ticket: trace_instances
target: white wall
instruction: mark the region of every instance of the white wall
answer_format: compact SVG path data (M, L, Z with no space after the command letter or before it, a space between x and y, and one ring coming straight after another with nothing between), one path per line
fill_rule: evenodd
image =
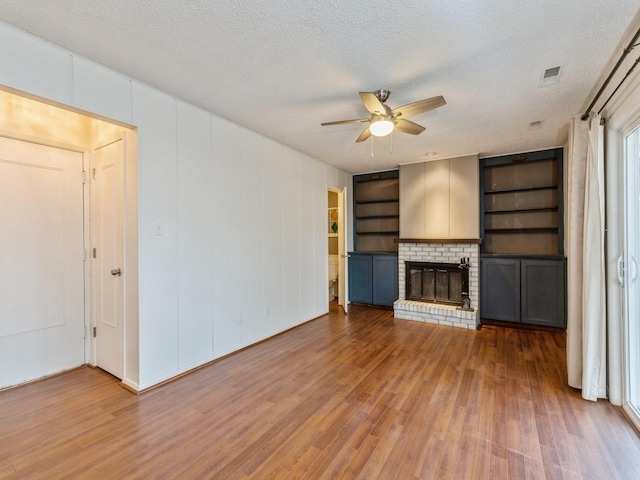
M126 369L124 383L141 390L204 363L320 315L328 311L326 217L327 187L350 186L350 175L264 137L6 25L0 23L0 84L44 99L138 127L137 197L128 203L138 203L137 224L139 268L139 298L128 298L129 305L139 306L138 318L128 317Z

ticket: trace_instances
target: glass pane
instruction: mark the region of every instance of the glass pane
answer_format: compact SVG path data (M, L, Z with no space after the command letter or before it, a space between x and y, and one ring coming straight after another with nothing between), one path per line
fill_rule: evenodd
M462 294L462 273L459 271L451 271L449 274L449 300L453 302L461 302Z
M439 301L445 301L445 302L449 300L449 273L445 270L437 270L436 275L436 300Z
M422 269L410 269L410 286L409 297L417 299L421 298L422 294Z
M435 293L435 277L433 269L426 269L423 273L423 288L422 295L423 299L427 300L432 301L436 298Z
M626 388L625 409L638 428L640 428L640 281L638 268L640 260L640 128L636 128L625 140L626 193L625 198L625 222L626 226L625 257L625 280L626 284L625 293L626 297L625 334L626 351L625 366L625 380Z

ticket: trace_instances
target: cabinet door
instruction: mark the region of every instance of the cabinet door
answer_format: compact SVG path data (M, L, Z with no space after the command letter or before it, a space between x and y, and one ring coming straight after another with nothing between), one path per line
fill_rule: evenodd
M565 328L566 324L565 307L565 269L563 260L521 260L522 278L522 322L532 324Z
M503 259L483 258L481 262L481 318L515 322L520 322L520 260L514 259Z
M424 234L424 238L450 238L450 222L449 171L449 159L439 161L425 162L425 168L424 201L426 206L425 211L426 216L425 221L426 229Z
M350 253L349 264L349 300L352 302L371 304L373 303L372 290L372 259L371 255L365 255Z
M372 255L373 283L373 305L392 306L395 301L398 297L398 263L397 256L393 255Z

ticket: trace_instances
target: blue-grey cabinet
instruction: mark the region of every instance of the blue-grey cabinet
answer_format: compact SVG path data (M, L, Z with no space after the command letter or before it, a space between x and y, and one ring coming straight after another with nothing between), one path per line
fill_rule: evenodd
M522 259L521 264L521 319L523 323L566 328L566 316L565 259Z
M353 302L369 304L373 304L372 279L373 267L371 254L358 254L353 252L349 254L349 300Z
M501 257L481 258L481 291L480 314L482 319L496 320L562 328L566 328L566 262L565 258Z
M480 311L481 318L514 322L520 322L520 260L508 258L482 258L481 262Z
M396 253L371 253L349 252L349 300L353 302L383 306L391 306L398 297L398 259Z

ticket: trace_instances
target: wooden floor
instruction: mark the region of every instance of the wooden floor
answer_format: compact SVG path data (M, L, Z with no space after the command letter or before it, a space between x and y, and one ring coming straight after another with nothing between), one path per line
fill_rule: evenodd
M564 334L495 327L474 331L393 319L391 312L355 306L347 318L334 309L330 314L137 397L120 387L117 380L100 370L85 368L34 384L0 393L0 479L194 479L198 478L237 479L349 479L640 479L640 439L617 408L604 401L594 403L581 400L579 393L566 386Z

